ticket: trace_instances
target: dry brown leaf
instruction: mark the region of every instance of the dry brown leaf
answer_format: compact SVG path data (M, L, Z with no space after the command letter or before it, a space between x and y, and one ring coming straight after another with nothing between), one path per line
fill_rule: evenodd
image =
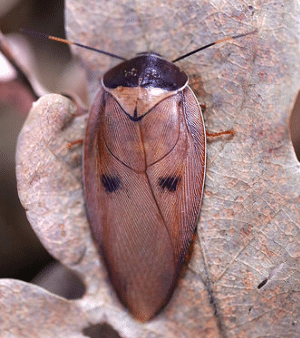
M258 29L256 34L214 47L181 62L180 66L190 75L191 85L206 108L205 117L207 128L216 131L233 128L237 131L233 138L212 140L207 147L208 158L205 191L193 258L185 275L181 280L168 306L153 320L145 324L135 321L119 303L107 279L107 275L94 247L85 215L81 178L81 145L68 148L69 143L83 138L86 116L75 117L76 107L67 99L57 95L43 97L35 105L20 135L17 156L17 171L20 197L32 226L49 252L67 266L80 274L88 290L83 298L71 302L50 294L35 286L16 281L2 280L0 284L0 330L7 332L3 337L83 337L83 331L89 324L108 323L123 337L296 337L300 330L300 230L299 167L288 132L288 120L299 85L299 3L295 1L265 3L257 1L246 4L238 1L224 2L220 1L202 2L177 0L168 2L127 1L123 3L111 1L90 1L88 5L70 0L67 7L67 23L69 38L128 57L145 50L154 50L170 59L221 37ZM96 79L115 62L103 56L79 51ZM95 81L91 81L91 92L95 89Z

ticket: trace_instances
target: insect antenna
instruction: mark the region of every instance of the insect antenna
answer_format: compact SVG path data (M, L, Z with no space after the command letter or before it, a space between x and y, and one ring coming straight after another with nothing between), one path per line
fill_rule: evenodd
M256 30L250 32L241 34L235 36L227 37L223 38L212 43L208 44L190 52L179 57L171 61L174 63L187 57L200 51L217 44L230 40L235 39L249 35L254 33L258 31Z
M120 56L101 50L91 47L72 41L52 36L42 33L36 32L29 30L25 29L21 29L20 31L26 34L28 34L38 36L44 38L45 38L63 43L69 44L70 45L74 45L103 54L111 57L116 58L121 60L126 61L126 59Z

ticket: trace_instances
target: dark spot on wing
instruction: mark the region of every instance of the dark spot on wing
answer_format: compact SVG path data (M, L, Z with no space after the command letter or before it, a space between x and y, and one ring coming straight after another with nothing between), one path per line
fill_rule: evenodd
M168 176L166 177L160 177L158 180L159 185L163 190L167 189L170 192L175 192L177 188L178 184L180 181L180 177L172 176Z
M117 176L111 176L104 174L101 177L101 181L104 187L106 192L110 193L114 192L119 189L120 189L121 185L121 181L119 177Z

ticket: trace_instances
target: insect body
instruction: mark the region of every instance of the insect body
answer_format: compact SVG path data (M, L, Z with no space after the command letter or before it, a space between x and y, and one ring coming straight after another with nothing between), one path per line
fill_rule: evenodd
M84 156L84 178L86 202L89 218L95 238L108 270L110 279L120 299L131 311L137 319L146 320L152 317L167 303L173 292L195 230L197 218L199 213L205 173L205 133L200 106L188 85L188 76L175 65L152 53L145 53L122 63L105 74L102 81L102 85L91 108L86 133Z
M120 299L131 311L135 317L142 321L152 318L169 300L173 292L195 231L197 219L199 215L205 175L205 130L200 105L188 85L188 76L177 67L174 63L208 47L231 39L235 39L257 32L255 31L221 39L183 55L170 62L153 53L143 53L130 60L101 50L96 51L125 61L104 75L100 89L92 105L87 125L84 149L84 179L86 206L90 223L99 251L104 259L112 283ZM78 43L29 31L24 32L94 50L96 49ZM212 136L234 134L233 130L208 135Z

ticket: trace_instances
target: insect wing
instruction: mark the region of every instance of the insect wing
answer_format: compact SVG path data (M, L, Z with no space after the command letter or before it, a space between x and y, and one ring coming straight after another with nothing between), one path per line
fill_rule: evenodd
M200 108L191 90L187 88L161 101L138 121L131 120L112 95L101 88L91 109L87 128L85 144L84 174L85 192L88 214L94 236L105 261L111 281L119 297L138 319L146 320L154 316L166 303L172 294L191 240L193 236L200 207L203 187L205 166L205 132Z

